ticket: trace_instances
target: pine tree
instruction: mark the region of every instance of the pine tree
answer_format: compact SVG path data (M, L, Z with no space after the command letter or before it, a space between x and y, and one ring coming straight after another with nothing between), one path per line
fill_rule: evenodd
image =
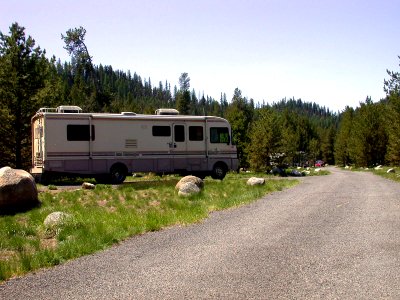
M320 147L319 140L314 138L312 138L309 143L309 152L313 167L315 165L315 161L316 161L319 155L320 151Z
M295 159L297 155L300 150L300 137L297 130L298 125L297 116L293 111L289 111L287 108L281 115L282 121L282 131L281 148L280 152L285 154L285 162L289 164L295 163Z
M231 125L233 133L233 140L236 145L238 150L239 162L241 166L246 167L248 166L247 153L245 150L247 145L249 142L248 129L253 117L253 111L246 98L242 97L240 89L236 88L233 95L232 102L227 109L226 116Z
M250 166L253 170L258 171L266 170L270 165L271 159L279 150L281 138L281 126L278 115L270 108L265 108L258 111L259 117L250 125L250 141L246 149L249 159Z
M387 108L388 116L387 128L388 136L388 140L387 159L391 165L399 165L400 163L400 93L391 93L388 97L389 103Z
M182 73L179 79L180 86L180 90L177 92L176 97L176 107L179 112L184 115L188 115L190 112L190 102L191 100L189 88L190 88L190 78L188 77L188 73Z
M385 124L382 117L383 107L380 103L374 104L369 96L364 103L360 103L360 107L356 109L353 121L351 133L349 141L349 155L353 162L358 166L366 167L378 164L384 164L385 160L387 140L388 140L385 128Z
M18 25L18 23L13 23L10 28L10 35L8 36L0 32L0 89L1 117L2 121L9 121L1 126L7 126L7 132L0 142L1 144L0 148L4 151L2 155L2 165L7 164L13 167L29 169L30 165L30 152L31 136L30 119L35 112L44 101L39 101L39 91L46 86L45 80L49 70L49 63L40 47L35 47L35 41L31 36L25 37L25 28Z
M351 134L353 124L354 112L353 108L347 106L344 111L341 115L341 121L339 125L338 132L336 136L334 149L335 161L336 164L344 166L348 165L352 163L349 152L349 142Z
M67 30L66 35L61 34L61 37L65 44L64 48L71 55L71 59L74 70L74 89L71 93L70 96L75 103L79 103L85 111L101 111L104 105L110 104L109 102L105 103L101 102L108 98L103 98L99 88L98 81L95 74L95 69L92 60L85 42L86 29L82 27ZM72 98L74 97L79 97L76 99Z
M322 160L327 163L330 164L334 164L335 161L334 156L334 146L336 133L336 129L332 124L329 128L325 129L322 130L321 142L321 146Z
M384 81L384 89L387 94L387 99L388 103L387 108L388 121L387 124L388 142L387 157L386 157L390 164L395 165L400 165L400 73L388 70L387 72L391 79Z

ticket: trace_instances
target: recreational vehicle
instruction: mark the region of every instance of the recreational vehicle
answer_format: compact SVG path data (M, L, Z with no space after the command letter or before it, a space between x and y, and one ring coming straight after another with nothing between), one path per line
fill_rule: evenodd
M32 165L31 173L38 178L55 173L64 174L92 176L101 182L122 183L129 174L136 172L153 172L161 174L168 173L196 174L200 176L210 175L216 179L223 179L228 171L238 169L237 151L236 146L232 144L232 136L230 124L223 118L211 116L195 116L179 115L178 111L171 109L158 109L155 115L136 114L132 112L123 112L119 114L103 113L84 113L78 106L60 106L56 108L40 108L32 118Z

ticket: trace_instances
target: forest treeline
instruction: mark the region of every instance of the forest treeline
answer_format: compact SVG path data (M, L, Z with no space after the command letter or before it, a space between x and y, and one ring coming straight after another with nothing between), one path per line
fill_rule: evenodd
M400 98L399 94L400 76L398 72L388 71L389 79L384 81L384 87L387 97L375 103L368 97L356 108L347 107L341 112L334 112L315 103L305 102L300 99L283 99L272 104L260 103L243 96L240 89L236 87L230 100L223 92L218 100L190 89L190 74L182 73L179 78L179 86L172 87L168 81L156 83L135 73L114 70L111 66L93 65L89 52L84 42L86 31L82 27L68 30L62 37L65 43L65 48L71 56L71 62L62 62L54 57L46 58L46 52L37 45L32 37L26 35L24 27L15 22L9 29L9 33L0 33L0 133L0 167L7 166L29 169L31 165L31 136L30 119L40 107L56 107L60 105L77 105L87 112L109 112L118 113L124 111L152 114L158 108L176 108L183 114L220 116L228 119L232 126L234 141L237 145L241 166L264 171L273 163L300 165L320 159L330 164L368 166L379 164L398 165L400 161Z

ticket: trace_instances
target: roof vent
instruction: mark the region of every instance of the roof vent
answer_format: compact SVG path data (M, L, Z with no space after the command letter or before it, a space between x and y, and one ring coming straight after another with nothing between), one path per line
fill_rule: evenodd
M134 116L137 114L133 112L121 112L121 115L130 116Z
M56 108L56 112L59 113L81 113L82 111L82 109L80 107L76 106L59 106Z
M53 112L57 112L57 109L55 108L50 108L42 107L44 108L40 108L37 112L38 113L42 113Z
M179 115L179 111L175 109L163 108L159 108L161 109L157 109L155 112L156 115Z

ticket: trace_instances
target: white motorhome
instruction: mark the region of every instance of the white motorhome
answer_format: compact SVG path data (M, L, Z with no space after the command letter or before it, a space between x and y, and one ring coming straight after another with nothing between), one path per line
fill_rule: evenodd
M217 179L223 179L228 171L238 169L237 147L232 144L232 137L230 124L223 118L211 116L195 116L179 115L178 111L171 109L158 109L155 115L147 115L124 112L120 114L100 113L83 113L78 106L60 106L56 108L41 108L32 118L32 165L31 173L37 177L54 173L93 176L100 181L108 180L113 183L122 183L128 174L139 172L197 174L201 176L209 175Z

